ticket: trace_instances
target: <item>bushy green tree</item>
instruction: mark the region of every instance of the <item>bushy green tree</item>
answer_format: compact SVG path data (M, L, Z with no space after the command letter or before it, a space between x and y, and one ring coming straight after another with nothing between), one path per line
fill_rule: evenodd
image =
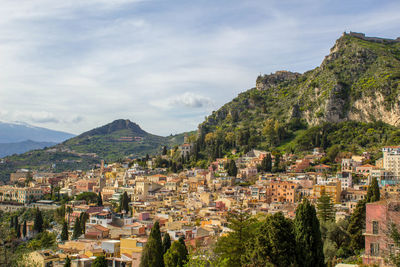
M296 259L295 254L296 250L296 246L293 227L293 222L289 219L285 218L282 213L276 213L276 214L268 216L260 225L255 236L248 244L246 259L251 266L268 266L268 264L272 264L274 266L294 266Z
M151 230L151 232L145 247L142 253L140 267L146 267L150 266L155 267L162 267L164 266L163 255L163 250L159 223L157 220Z
M307 267L316 267L325 266L324 259L322 238L321 237L320 226L314 206L305 198L302 203L301 202L297 208L294 223L295 234L296 248L296 262L302 266Z
M106 256L99 256L93 261L92 266L93 267L108 267L107 261L105 257Z
M185 266L186 261L187 262L188 258L186 246L179 241L174 241L171 246L168 250L163 256L165 267L181 267Z
M76 200L84 200L88 203L97 203L98 197L98 195L96 193L92 192L83 192L76 196Z

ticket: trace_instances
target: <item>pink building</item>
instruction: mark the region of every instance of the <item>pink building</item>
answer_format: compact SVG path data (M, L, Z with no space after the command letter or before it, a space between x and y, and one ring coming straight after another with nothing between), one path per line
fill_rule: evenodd
M363 263L367 265L377 264L381 266L387 264L384 259L388 260L390 254L394 253L395 247L393 240L390 237L390 225L395 224L397 228L400 223L400 200L392 200L388 199L366 204L366 221L365 242L365 253L363 257Z

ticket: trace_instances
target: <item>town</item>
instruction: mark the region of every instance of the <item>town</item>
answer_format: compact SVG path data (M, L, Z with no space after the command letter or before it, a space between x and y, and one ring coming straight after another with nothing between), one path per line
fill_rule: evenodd
M332 221L339 224L349 220L361 201L365 201L365 228L360 235L366 239L361 248L364 252L359 257L364 264L387 264L387 260L394 251L395 244L388 234L391 223L400 224L399 178L400 174L400 146L386 146L381 149L382 157L372 161L368 151L359 155L348 153L337 153L332 160L336 164L327 165L322 163L328 155L322 149L317 147L302 156L291 154L278 154L267 151L255 150L239 154L232 153L231 158L218 158L205 168L184 168L178 171L161 166L160 162L170 160L172 153L178 153L184 158L193 152L193 145L186 136L184 144L175 149L166 149L159 155L138 160L127 158L117 162L103 162L90 171L75 170L59 173L41 172L23 168L11 174L8 184L0 185L0 208L3 214L10 216L10 230L4 231L0 250L4 251L0 259L5 264L12 256L6 254L15 249L12 244L28 241L32 248L19 260L27 262L34 262L39 266L64 266L67 260L71 266L91 266L96 259L102 257L109 266L139 266L152 228L156 223L164 237L168 234L171 242L183 239L191 258L203 254L217 242L218 238L230 232L228 214L235 212L256 216L281 213L287 218L295 219L297 206L306 199L316 207L320 221ZM56 239L49 250L31 244L37 234L45 231ZM368 192L373 187L378 188L379 199L369 199ZM34 214L34 219L23 219L28 210Z

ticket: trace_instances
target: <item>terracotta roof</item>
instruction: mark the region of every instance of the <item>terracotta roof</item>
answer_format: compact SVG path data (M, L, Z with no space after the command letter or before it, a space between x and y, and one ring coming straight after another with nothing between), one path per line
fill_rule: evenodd
M96 224L98 225L94 225L93 228L95 228L101 231L109 231L109 229L100 225Z

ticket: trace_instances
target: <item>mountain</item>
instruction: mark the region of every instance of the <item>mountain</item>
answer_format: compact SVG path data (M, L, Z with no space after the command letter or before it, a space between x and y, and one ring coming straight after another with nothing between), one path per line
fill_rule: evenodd
M395 142L400 122L400 39L393 40L380 38L367 37L363 34L349 32L349 34L344 33L336 42L319 67L301 74L287 71L279 71L275 73L257 77L256 87L242 93L206 118L199 126L199 142L203 149L203 154L212 152L215 158L235 147L244 151L255 147L267 149L280 148L298 151L322 144L326 149L340 140L351 143L363 138L372 141L355 143L358 149L370 144L377 145ZM367 139L369 128L373 138ZM333 137L334 133L340 131L337 135Z
M57 148L70 150L79 153L94 153L100 158L108 160L115 160L127 156L137 157L144 156L147 154L154 154L160 151L163 145L172 146L178 144L173 137L164 137L151 134L141 129L139 125L128 120L124 120L120 119L98 128L91 130L71 139L68 140L57 146Z
M86 170L92 168L103 159L111 162L128 156L135 157L142 157L153 154L160 153L163 146L173 147L183 143L185 133L166 137L154 135L146 132L138 125L128 120L117 120L108 124L83 133L54 146L43 149L32 150L20 155L14 155L6 157L0 163L0 180L4 181L9 179L9 174L20 168L28 168L45 171L52 171L59 172L67 170Z
M45 128L33 126L25 123L10 123L0 122L0 143L15 143L30 140L38 142L48 142L59 143L67 139L74 137L74 135L69 133L47 129Z
M15 154L25 153L25 152L36 149L40 149L56 145L56 143L50 142L38 142L30 140L26 140L28 141L24 141L15 143L0 143L0 158L10 155Z

